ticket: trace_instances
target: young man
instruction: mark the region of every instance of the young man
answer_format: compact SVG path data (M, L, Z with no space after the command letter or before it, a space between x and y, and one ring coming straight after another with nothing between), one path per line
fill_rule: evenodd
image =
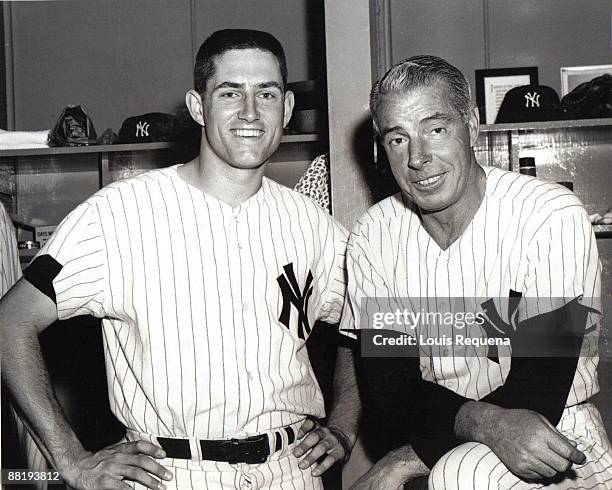
M345 231L310 200L263 177L266 164L278 146L294 105L293 94L285 89L287 75L285 57L280 43L268 33L246 30L228 30L215 32L200 48L195 65L195 90L188 91L185 102L194 120L203 127L199 157L188 163L154 171L103 188L69 215L0 306L2 358L2 376L49 461L73 488L94 490L135 488L321 488L320 474L347 454L355 437L353 426L332 416L326 428L314 421L324 415L322 395L310 367L305 342L315 321L338 322L344 299ZM126 441L92 454L84 450L67 423L54 398L40 355L37 334L53 321L83 314L102 317L110 401L114 414L127 428ZM339 351L339 374L347 357Z
M376 129L401 192L373 206L359 221L349 239L347 254L350 307L343 319L343 328L359 330L374 304L384 305L388 298L397 298L402 305L423 297L433 312L447 312L453 300L490 299L489 307L504 298L511 314L499 313L507 325L495 320L494 309L488 308L482 324L501 330L512 341L510 350L479 349L462 343L437 343L444 346L434 350L421 340L405 359L363 358L360 376L368 391L369 406L363 408L385 422L380 428L391 450L358 483L356 488L395 488L428 473L430 489L533 488L609 488L612 484L612 461L610 447L598 410L588 401L597 391L597 340L601 317L592 299L600 297L600 267L596 244L588 216L576 196L561 186L496 168L479 166L473 149L478 136L478 113L472 104L468 83L462 73L444 60L431 56L415 56L394 66L371 90L371 109ZM478 324L458 332L476 339L492 339L491 332ZM415 331L440 342L445 331L421 322ZM560 357L544 350L552 345L562 348ZM540 341L543 350L534 349L533 341Z

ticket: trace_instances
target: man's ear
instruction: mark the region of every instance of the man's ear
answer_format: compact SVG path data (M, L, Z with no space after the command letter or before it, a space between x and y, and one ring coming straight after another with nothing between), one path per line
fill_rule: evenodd
M479 128L480 124L479 119L479 111L477 107L473 107L471 111L469 117L468 124L470 135L470 145L471 147L475 146L479 135Z
M204 116L203 115L203 106L202 99L200 95L197 91L193 90L189 90L186 94L185 98L185 102L188 109L193 120L202 126L205 126Z
M284 116L283 127L286 127L290 121L295 103L295 98L293 92L289 90L285 92L284 99Z

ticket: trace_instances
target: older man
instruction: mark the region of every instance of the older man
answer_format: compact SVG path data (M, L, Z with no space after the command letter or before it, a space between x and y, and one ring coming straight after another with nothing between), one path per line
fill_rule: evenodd
M71 487L94 490L136 488L164 489L237 488L322 488L320 473L345 456L355 438L355 418L330 417L327 428L315 421L325 415L322 395L311 368L305 344L315 320L337 323L344 303L344 261L346 233L312 201L263 177L266 164L279 145L294 104L293 94L286 90L287 69L282 45L269 33L247 30L225 30L214 33L200 47L194 71L195 89L187 91L186 104L194 120L203 128L199 155L191 162L157 170L107 186L70 213L0 305L2 375L44 453ZM102 318L111 410L127 428L127 440L93 454L85 451L67 422L54 397L40 353L38 333L54 321L84 314ZM338 357L340 374L347 359L341 350ZM357 413L343 408L339 400L335 414Z
M592 298L600 297L600 267L595 239L587 214L576 196L561 186L504 170L478 165L473 148L478 137L479 121L465 76L452 65L435 56L415 56L394 66L371 90L371 110L374 124L401 192L373 206L359 221L351 235L347 253L350 307L342 318L346 330L365 328L372 308L394 298L406 301L421 297L438 307L447 307L453 299L490 298L496 304L505 297L512 307L503 324L490 307L485 318L496 330L474 325L470 335L487 339L497 330L513 341L507 351L466 347L437 332L438 349L420 343L406 359L362 358L360 380L368 391L364 412L374 413L388 452L358 483L357 488L394 488L429 473L429 488L450 489L513 488L595 488L612 487L612 461L610 447L598 410L588 401L597 391L597 339L601 316ZM543 351L552 343L562 349L557 356ZM543 352L533 348L533 339L540 339ZM420 334L432 326L420 324L415 328ZM361 332L362 343L372 340Z

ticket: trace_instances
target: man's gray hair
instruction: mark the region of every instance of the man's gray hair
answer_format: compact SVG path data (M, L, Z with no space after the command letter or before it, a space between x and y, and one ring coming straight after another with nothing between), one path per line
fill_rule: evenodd
M443 59L430 55L417 55L400 62L394 66L377 82L373 85L370 95L370 110L376 131L379 131L379 111L385 97L391 95L405 93L415 88L431 86L440 81L445 82L449 90L450 103L458 112L465 123L468 119L472 107L470 85L461 71Z

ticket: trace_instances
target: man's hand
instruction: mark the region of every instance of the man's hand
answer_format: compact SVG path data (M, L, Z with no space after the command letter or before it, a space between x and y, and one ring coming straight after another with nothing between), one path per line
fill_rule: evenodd
M293 450L293 455L299 458L306 454L306 456L299 462L298 466L302 469L306 469L317 463L312 472L314 476L320 476L338 461L345 461L350 452L349 440L339 429L332 427L327 427L312 419L306 419L299 429L297 437L302 440Z
M533 411L524 409L505 409L487 404L487 408L481 414L479 426L473 439L489 446L511 472L523 479L534 480L553 477L559 473L563 473L569 470L573 464L584 464L586 458L584 454L575 447L575 443L564 436L541 415ZM460 410L458 417L464 409L470 410L469 405L474 402L468 402ZM471 417L475 416L474 412Z
M143 440L121 443L110 446L95 453L88 452L64 469L62 475L71 488L82 490L128 490L132 488L122 480L135 481L153 490L162 490L167 487L155 478L162 480L172 480L172 474L164 467L156 462L153 458L163 459L166 455L161 448Z
M426 476L429 472L428 468L421 462L410 446L403 446L388 453L381 459L351 487L351 490L367 490L390 489L388 490L402 489L405 483L418 477L422 476Z
M573 464L583 464L586 459L585 454L575 448L575 444L564 436L541 415L533 411L521 409L509 410L502 410L497 425L497 430L493 431L491 448L495 453L514 474L525 479L553 478L557 473L563 473L569 470Z

